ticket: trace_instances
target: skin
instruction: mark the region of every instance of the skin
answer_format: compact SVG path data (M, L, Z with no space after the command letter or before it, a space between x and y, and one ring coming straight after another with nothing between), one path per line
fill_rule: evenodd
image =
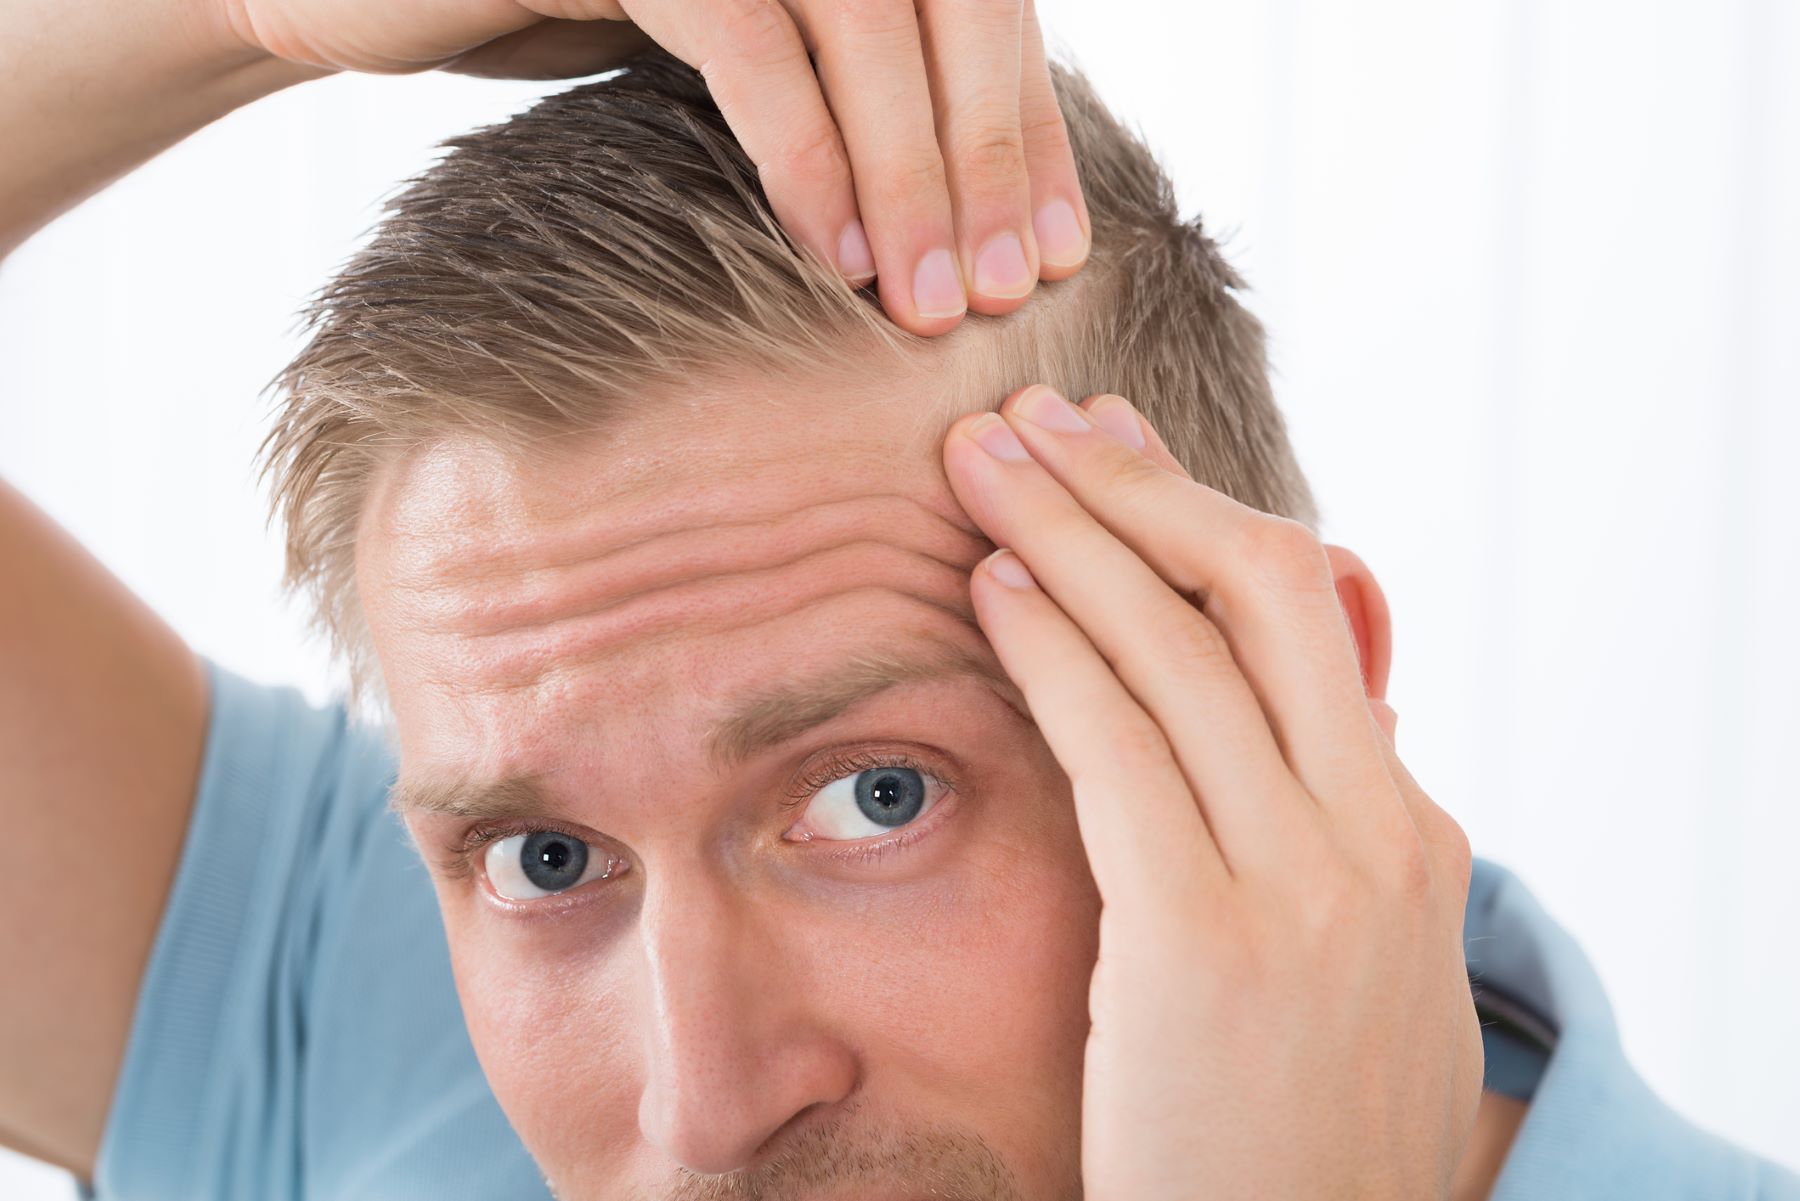
M955 1197L1181 1196L1200 1178L1264 1191L1341 1185L1343 1196L1486 1196L1493 1165L1461 1154L1474 1119L1481 1059L1461 963L1455 879L1414 910L1370 894L1327 965L1353 974L1343 990L1294 989L1288 973L1318 970L1319 940L1275 935L1299 910L1241 904L1201 842L1083 804L1066 765L1094 757L1130 765L1097 657L1078 670L1006 606L985 557L1032 500L1008 494L954 413L922 417L892 397L932 393L902 385L857 404L825 385L747 381L701 390L525 463L473 442L438 445L390 465L359 529L358 578L397 719L404 796L451 798L515 774L537 780L541 796L498 833L555 827L618 868L552 897L505 901L484 858L456 856L473 819L416 807L404 810L437 887L470 1034L497 1097L564 1201L604 1197L917 1197L923 1179ZM936 643L1004 665L1019 694L970 677L918 680L867 699L796 739L724 768L707 754L708 733L738 698L786 681L829 677L858 652ZM794 840L825 764L906 748L955 786L906 841L880 834L852 844ZM1391 781L1391 710L1364 697L1359 667L1379 690L1387 672L1387 613L1366 566L1338 548L1320 554L1323 590L1350 615L1341 660L1383 778ZM1423 813L1441 847L1414 865L1466 871L1466 843L1427 799L1393 792L1387 809L1352 795L1343 806L1385 815L1358 853L1374 853ZM1128 882L1134 877L1212 887L1217 914L1182 910ZM1344 858L1321 839L1306 842L1315 879L1353 887ZM1226 952L1229 938L1266 950L1267 977ZM1169 789L1160 814L1198 813L1192 793ZM1034 460L1030 482L1041 502L1056 482ZM1486 1147L1508 1115L1484 1107ZM845 845L885 847L874 859L844 858ZM1270 923L1258 938L1220 919ZM1120 605L1124 626L1143 625L1141 607ZM1192 1031L1238 1030L1218 1045Z
M1001 413L958 423L944 452L958 498L1003 549L973 574L979 618L1071 780L1085 846L1104 902L1084 1083L1083 1176L1089 1198L1182 1198L1197 1179L1230 1195L1440 1197L1449 1186L1475 1120L1483 1055L1460 944L1471 857L1463 831L1410 779L1364 693L1387 669L1350 632L1383 608L1367 571L1344 570L1305 526L1255 511L1193 481L1147 441L1151 432L1120 397L1080 410L1041 386L1010 397Z
M730 127L754 160L774 213L798 244L858 284L872 283L892 320L916 334L937 335L955 327L968 310L996 316L1018 308L1042 279L1062 279L1077 273L1090 253L1091 227L1052 86L1032 0L963 5L953 0L496 0L405 0L373 6L356 0L116 0L74 9L45 0L26 0L7 15L12 35L0 53L15 100L0 117L8 174L0 185L0 254L12 249L44 221L200 126L264 94L339 70L405 74L432 69L517 78L567 78L609 70L654 41L701 72Z
M952 329L965 309L1000 314L1020 304L1038 280L1074 275L1087 255L1089 230L1031 6L811 0L782 5L751 0L389 0L378 5L346 0L11 0L0 55L9 101L0 107L0 257L60 214L199 128L262 96L345 69L399 74L437 68L480 75L551 79L599 73L655 40L702 71L739 139L752 150L777 215L797 243L860 282L879 267L878 294L894 320L919 335ZM207 721L204 673L187 643L29 501L0 482L0 785L0 820L11 834L0 869L0 958L11 970L0 996L0 1143L91 1177L141 981L187 828ZM66 893L59 860L35 850L70 842L111 865L102 884L46 908L41 898ZM921 307L913 291L919 262L936 250L950 258L949 303ZM1024 266L1009 279L982 273L984 250L1015 236Z
M498 1098L564 1198L679 1195L683 1170L801 1190L809 1175L772 1173L766 1146L810 1145L814 1176L853 1148L890 1146L887 1169L856 1175L858 1195L879 1197L935 1158L981 1179L954 1149L905 1146L925 1134L976 1133L1008 1167L1019 1196L1067 1195L1077 1146L1085 977L1094 956L1097 901L1055 762L1020 714L990 686L967 679L917 682L872 699L798 740L721 774L707 760L704 737L728 700L782 679L808 677L870 647L949 644L990 659L969 610L966 574L990 547L957 508L934 464L937 433L878 405L819 407L792 393L699 397L700 421L679 410L621 427L557 459L519 472L477 446L444 447L397 466L371 501L360 537L358 570L391 694L406 778L538 776L575 833L602 835L631 861L624 876L581 886L584 903L546 921L503 911L483 882L444 871L443 856L467 822L410 814L411 828L433 869L471 1034ZM843 863L829 846L782 841L801 814L784 805L796 781L828 756L907 749L957 786L956 797L920 819L930 834L872 864ZM514 602L503 633L469 631ZM583 1080L580 1090L544 1089L546 1075ZM822 457L819 438L847 453Z
M1303 1008L1259 978L1266 1029L1236 1065L1120 1035L1226 1027L1187 939L1150 940L1149 906L1125 923L1085 793L1067 783L1084 741L1067 733L1068 696L1003 634L1015 619L979 567L972 604L958 602L984 535L1004 540L1005 513L967 502L980 479L937 477L938 447L872 422L845 429L843 413L807 412L810 458L749 419L739 388L698 441L676 427L618 432L544 476L511 474L479 447L443 447L398 467L378 508L371 571L395 582L372 606L412 617L417 644L385 649L388 677L406 687L409 761L472 773L525 767L617 853L619 869L553 923L481 910L480 871L437 872L474 1034L504 1103L569 1194L805 1196L850 1179L860 1195L1111 1196L1208 1179L1267 1194L1289 1182L1249 1178L1259 1164L1308 1167L1307 1190L1425 1195L1459 1147L1468 1055L1373 1056L1386 1088L1330 1038L1331 1006ZM918 264L949 252L963 305L1000 314L1086 257L1087 230L1028 3L963 23L939 5L683 3L506 5L477 0L99 3L74 7L32 0L14 6L0 56L15 99L0 115L0 251L199 126L272 91L340 69L558 76L600 71L650 36L705 71L795 240L860 281L851 229L867 238L882 301L897 322L923 335L954 327L962 307L920 303ZM0 946L24 984L0 994L0 1140L90 1177L142 968L181 843L204 731L205 697L192 651L21 497L0 487L0 538L20 586L0 590L6 660L0 817L24 849L70 837L114 865L105 888L45 911L55 861L25 854L0 874L0 911L33 918L0 927ZM844 650L856 640L998 648L1029 697L965 679L910 682L728 772L701 763L699 708ZM836 858L774 801L806 762L847 741L893 743L897 731L934 748L956 787L905 847L874 860ZM582 564L639 524L665 550L681 525L757 513L797 506L794 523L656 558L695 575L764 561L764 571L649 593L612 610L662 634L626 645L583 593L619 579L617 557L596 577L532 562ZM1451 925L1440 887L1431 924L1418 877L1457 865L1445 831L1400 898L1360 885L1355 931L1363 1001L1389 950ZM1368 680L1385 675L1385 615L1361 566L1329 557ZM1119 1119L1135 1103L1250 1116L1242 1145L1282 1151L1233 1162L1230 1142ZM1146 947L1174 953L1193 1008L1157 1015L1128 1007L1155 997L1128 969ZM1318 839L1310 847L1341 898L1381 846ZM1479 1122L1454 1195L1479 1197L1509 1129ZM1320 976L1318 940L1263 939L1291 978ZM1401 1012L1446 1045L1458 1010L1443 1000ZM1298 1032L1326 1074L1268 1071ZM917 502L822 506L879 480ZM1026 268L995 284L988 250L1013 235ZM854 538L808 560L780 553L829 527ZM1382 1096L1428 1096L1452 1066L1447 1103L1399 1114ZM1315 791L1292 763L1307 802L1355 813L1358 797ZM1384 749L1393 796L1414 819L1425 811ZM1377 1007L1376 1048L1410 1028ZM1046 740L1019 712L1066 714ZM1044 219L1055 201L1070 205L1058 247ZM1168 770L1141 739L1125 766ZM1103 631L1106 616L1068 601L1083 631ZM1207 871L1206 847L1186 839L1184 866ZM1232 928L1199 910L1215 948ZM1179 813L1174 785L1145 811ZM470 599L513 587L510 609ZM880 585L846 587L865 563ZM636 800L680 790L680 807ZM1296 1106L1304 1091L1342 1104Z

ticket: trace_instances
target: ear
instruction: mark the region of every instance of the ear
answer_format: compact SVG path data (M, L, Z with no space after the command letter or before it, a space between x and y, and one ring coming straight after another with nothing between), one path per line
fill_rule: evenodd
M1366 696L1384 703L1391 661L1391 626L1389 609L1381 588L1370 570L1357 555L1343 547L1327 544L1326 551L1332 566L1336 591L1356 644Z

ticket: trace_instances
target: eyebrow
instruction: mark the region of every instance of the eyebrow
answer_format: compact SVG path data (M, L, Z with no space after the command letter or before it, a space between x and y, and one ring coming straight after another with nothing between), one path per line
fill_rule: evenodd
M924 648L905 653L863 652L810 678L753 692L711 730L706 740L706 757L715 772L723 773L757 755L786 744L892 688L922 681L967 677L986 685L1026 721L1031 719L1023 696L991 653L986 655L934 638ZM556 808L539 781L527 773L488 783L473 783L460 779L408 778L403 774L390 791L389 808L398 813L417 812L467 820L504 820L545 814Z

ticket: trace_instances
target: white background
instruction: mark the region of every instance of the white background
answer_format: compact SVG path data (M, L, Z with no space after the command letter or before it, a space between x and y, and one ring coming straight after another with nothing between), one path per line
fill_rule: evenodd
M1512 866L1589 949L1615 1002L1627 1050L1653 1085L1687 1116L1767 1154L1800 1164L1800 955L1796 956L1800 638L1793 623L1800 580L1800 405L1800 6L1785 0L1171 3L1040 0L1053 34L1150 140L1253 283L1301 456L1325 506L1327 536L1360 551L1386 585L1395 615L1400 748L1421 781L1468 828L1478 852ZM328 695L325 657L275 595L280 557L248 469L264 409L256 393L294 350L289 318L374 219L376 197L425 163L437 139L517 110L539 87L432 77L328 79L267 100L207 130L47 230L0 269L0 471L48 508L205 652L254 677ZM0 1156L0 1194L21 1200L68 1196L61 1177Z

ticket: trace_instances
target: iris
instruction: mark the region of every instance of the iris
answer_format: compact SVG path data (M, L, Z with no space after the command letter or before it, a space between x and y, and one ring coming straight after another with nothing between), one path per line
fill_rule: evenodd
M585 843L561 832L544 830L525 836L520 852L520 867L529 883L547 892L563 891L580 881L588 863L588 849Z
M904 825L916 817L926 801L926 786L919 772L905 767L886 767L858 773L855 783L855 801L863 815L880 826L891 828Z

